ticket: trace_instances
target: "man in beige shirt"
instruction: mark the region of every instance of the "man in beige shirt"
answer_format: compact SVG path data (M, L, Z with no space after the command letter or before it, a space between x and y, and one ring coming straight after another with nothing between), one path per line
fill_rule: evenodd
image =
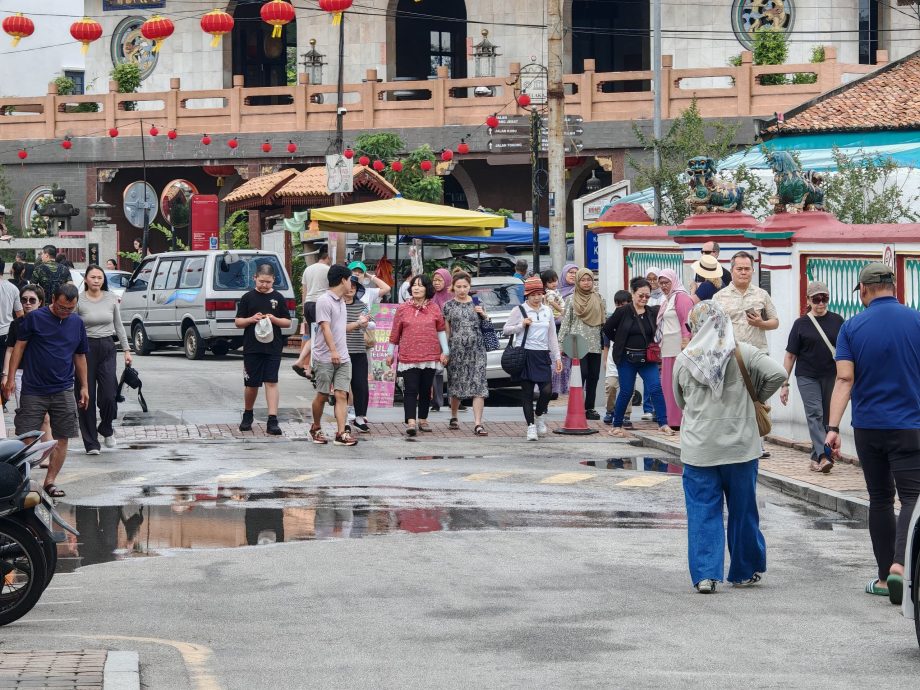
M779 325L778 315L769 293L752 284L754 258L748 253L741 250L733 256L731 262L732 282L714 295L713 300L720 304L731 320L736 341L749 344L767 352L766 331L778 329Z

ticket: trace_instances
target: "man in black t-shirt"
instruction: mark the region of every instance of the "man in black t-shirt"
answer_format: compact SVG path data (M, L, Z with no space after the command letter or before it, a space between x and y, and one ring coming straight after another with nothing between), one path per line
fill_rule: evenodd
M810 281L807 286L806 294L810 307L810 312L793 323L787 343L784 366L789 377L795 365L797 386L803 401L809 433L813 446L811 457L811 470L829 473L833 466L833 460L824 450L830 404L837 373L834 350L839 332L845 320L839 314L829 311L829 290L822 281ZM788 403L789 387L788 379L781 388L780 400L784 406Z
M278 376L284 343L281 329L290 327L292 323L284 295L274 289L275 274L272 266L266 262L258 266L255 277L255 288L246 293L239 302L235 322L236 327L244 329L244 411L239 431L251 431L253 421L253 409L260 387L265 383L268 414L266 433L273 435L282 434L277 418L280 395L278 388Z

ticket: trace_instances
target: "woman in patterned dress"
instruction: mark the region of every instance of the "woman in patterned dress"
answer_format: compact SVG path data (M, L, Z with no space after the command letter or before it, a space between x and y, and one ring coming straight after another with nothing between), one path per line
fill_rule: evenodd
M486 370L487 366L487 352L480 331L480 321L489 319L482 306L470 296L471 278L467 272L457 272L453 277L453 299L444 305L443 311L450 349L452 355L447 366L448 380L447 385L451 408L450 429L459 429L457 414L462 399L473 398L474 434L478 436L488 435L482 424L484 401L489 394Z

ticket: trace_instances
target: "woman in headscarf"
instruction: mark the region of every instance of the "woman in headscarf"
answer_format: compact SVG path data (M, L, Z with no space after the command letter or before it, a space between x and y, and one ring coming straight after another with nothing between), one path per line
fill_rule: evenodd
M599 420L600 416L594 408L600 369L602 344L601 329L606 319L606 310L604 300L594 289L594 273L589 269L584 268L577 270L574 291L566 306L558 336L561 348L566 350L569 345L567 338L571 335L582 336L587 342L587 353L580 360L585 396L584 405L587 420Z
M686 324L688 315L693 306L693 300L673 269L663 269L660 274L658 282L665 299L659 308L657 318L657 332L661 347L662 367L661 378L669 425L675 429L679 429L682 419L682 414L674 399L672 383L672 374L676 358L689 341L690 333Z
M451 291L452 281L451 273L445 268L439 268L433 273L431 281L435 291L434 295L431 301L443 310L444 306L452 299L453 295ZM435 412L439 412L444 403L444 379L443 368L439 367L434 379L432 396L431 401L431 411Z
M673 374L673 390L676 402L683 410L681 437L681 457L688 528L688 560L692 582L699 593L713 593L724 577L725 526L723 520L723 504L727 504L730 563L727 579L736 586L750 586L758 583L766 569L766 545L760 529L756 497L756 485L761 445L754 405L743 379L739 364L745 367L758 400L765 402L779 389L786 378L786 371L764 352L752 346L735 342L731 321L720 305L712 301L698 303L690 312L688 325L693 338L677 358Z
M664 300L664 294L658 283L658 279L663 270L656 266L651 266L646 271L645 277L648 281L651 287L651 294L648 305L649 307L660 306Z
M564 265L559 283L556 291L561 298L563 306L563 313L566 305L575 291L576 275L579 268L575 263L569 263ZM569 382L571 370L571 359L563 353L562 358L562 371L557 373L554 369L552 380L552 391L554 398L569 393ZM561 314L556 321L557 333L562 320Z

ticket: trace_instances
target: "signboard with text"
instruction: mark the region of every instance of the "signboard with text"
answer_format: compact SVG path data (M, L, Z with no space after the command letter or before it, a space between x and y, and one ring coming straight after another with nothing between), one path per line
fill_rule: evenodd
M190 228L191 242L191 251L218 249L219 225L219 207L217 195L195 194L191 196L190 206L191 210Z
M386 366L386 360L391 330L395 316L397 305L393 304L379 304L372 309L371 317L375 324L374 334L375 338L375 346L368 352L369 358L369 408L389 408L393 406L395 389L395 373Z

